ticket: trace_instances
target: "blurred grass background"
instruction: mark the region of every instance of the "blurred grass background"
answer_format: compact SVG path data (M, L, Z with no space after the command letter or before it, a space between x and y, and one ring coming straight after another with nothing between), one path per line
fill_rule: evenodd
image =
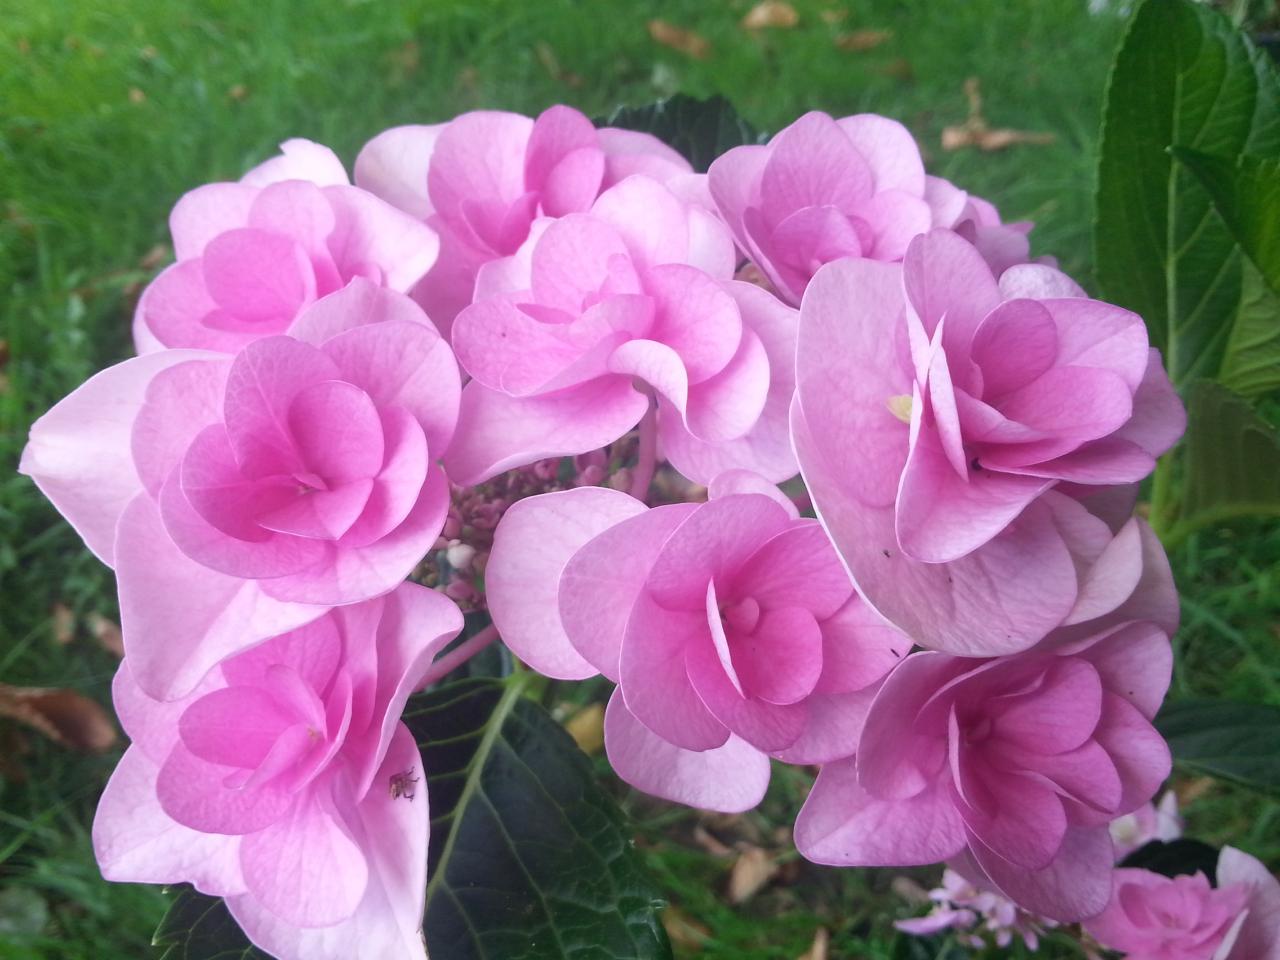
M536 113L553 102L568 102L594 115L679 92L726 95L758 127L773 131L810 107L841 115L870 109L902 119L920 139L929 169L995 201L1007 219L1034 219L1033 245L1091 286L1089 224L1095 151L1106 72L1124 23L1120 12L1081 0L793 0L795 26L751 31L741 26L753 0L685 0L639 5L593 0L340 0L313 4L300 0L0 0L0 517L0 682L74 688L107 704L115 658L93 638L96 617L116 618L112 580L26 479L13 473L31 421L93 372L129 355L128 326L137 291L169 258L166 212L182 192L205 181L236 178L290 135L329 143L349 164L365 140L391 124L438 121L479 106ZM87 838L92 810L116 755L89 757L0 730L0 959L145 958L164 899L157 889L105 883L99 878ZM889 888L890 875L780 865L779 879L743 906L723 896L729 861L694 836L691 814L634 801L647 856L687 930L676 941L681 955L727 958L800 957L821 925L831 931L830 958L885 956L893 919L911 911ZM1280 702L1280 529L1273 523L1225 528L1190 540L1173 560L1185 601L1174 693ZM1280 804L1226 784L1182 778L1177 781L1194 834L1280 862ZM993 152L941 150L940 131L968 114L964 82L977 77L991 126L1054 134L1054 142ZM786 850L785 831L807 787L803 772L780 776L763 810L726 829L746 842ZM653 40L652 19L665 21L691 54Z

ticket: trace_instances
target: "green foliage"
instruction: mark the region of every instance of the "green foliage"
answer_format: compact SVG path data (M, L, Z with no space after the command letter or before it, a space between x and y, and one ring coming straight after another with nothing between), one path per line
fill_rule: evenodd
M185 884L177 888L177 893L154 935L153 945L164 948L159 960L269 960L269 955L255 948L245 936L221 899L204 895Z
M1216 867L1219 850L1201 841L1188 838L1179 838L1171 841L1151 841L1128 855L1120 865L1126 868L1144 869L1170 877L1201 872L1212 882L1216 877Z
M1164 532L1166 544L1172 545L1197 528L1243 515L1280 516L1280 440L1274 428L1255 412L1245 400L1219 384L1207 380L1194 383L1189 392L1184 484L1177 521Z
M504 682L476 678L448 685L413 699L404 717L422 747L432 813L432 836L425 929L430 954L451 960L553 960L561 957L650 960L670 957L670 947L655 912L662 902L632 846L630 825L594 778L590 763L560 726L522 693L524 674Z
M717 96L704 100L679 94L649 105L620 107L599 124L650 133L682 154L699 171L705 171L716 157L734 147L759 141L761 136L735 109L727 99Z
M1198 771L1254 787L1275 791L1280 790L1280 707L1219 701L1184 701L1166 705L1156 719L1156 727L1166 739L1177 762Z
M1222 156L1280 152L1280 87L1271 64L1221 13L1191 0L1145 0L1135 15L1112 70L1106 99L1096 200L1095 246L1097 275L1108 298L1144 316L1153 345L1161 349L1174 384L1181 389L1195 379L1217 377L1241 295L1241 257L1233 236L1195 176L1175 161L1168 148L1177 146Z

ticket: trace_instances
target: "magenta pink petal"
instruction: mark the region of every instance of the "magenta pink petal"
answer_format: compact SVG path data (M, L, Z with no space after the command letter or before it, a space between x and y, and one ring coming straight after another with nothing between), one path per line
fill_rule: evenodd
M240 467L251 476L276 473L291 473L301 468L293 438L285 426L289 407L298 391L319 381L342 379L336 365L317 348L288 337L278 336L257 340L245 347L234 359L227 377L224 405L224 420Z
M694 504L673 504L653 508L619 520L584 543L567 561L560 576L558 589L560 622L572 647L594 668L616 683L620 674L619 659L628 619L656 558L669 537L698 507Z
M852 759L825 764L795 822L794 837L799 853L812 862L837 866L896 866L933 864L961 851L966 843L963 823L945 791L929 787L909 799L883 800L871 796L859 784Z
M750 596L767 608L798 606L810 611L819 620L825 620L846 604L853 592L852 583L820 524L811 520L800 520L784 528L759 545L745 564L721 583L722 589L736 596Z
M463 114L444 126L436 139L428 174L428 192L435 210L449 220L461 218L463 201L472 197L490 197L504 204L513 203L524 191L524 164L527 143L533 128L533 120L516 114L494 111L477 111Z
M746 494L760 494L769 497L782 506L792 520L800 520L800 514L797 504L775 484L767 480L760 474L744 469L729 469L717 473L708 485L708 499L720 499L727 496Z
M874 172L845 132L826 114L811 112L802 116L770 140L771 153L761 179L761 196L764 202L763 213L770 224L775 225L791 212L807 206L830 205L850 212L874 192Z
M1098 672L1087 662L1072 658L1049 668L1040 687L1033 692L1011 697L1004 697L989 703L987 710L994 722L993 735L1023 749L1046 754L1058 754L1078 748L1092 735L1099 722L1102 710L1103 687Z
M823 634L811 611L799 606L764 609L753 632L748 636L738 635L731 640L733 655L746 695L774 705L797 704L812 692L823 670Z
M253 768L260 764L285 729L302 719L272 696L268 691L258 687L228 687L210 693L194 701L180 716L179 729L183 744L197 758L210 763L233 767Z
M598 673L597 668L576 650L562 622L559 608L562 584L572 590L561 578L576 553L591 539L629 518L644 514L644 505L623 493L593 486L517 500L505 513L494 534L494 544L485 570L486 590L491 616L508 648L540 673L563 679L581 679ZM625 617L625 606L618 602L619 618ZM590 617L588 626L598 627L599 621ZM617 624L620 640L622 623Z
M725 671L703 626L704 636L686 638L684 653L687 678L700 700L715 718L732 732L760 750L770 753L784 750L796 741L804 730L808 720L807 706L802 702L783 705L776 705L738 691ZM779 693L785 695L795 692L780 686ZM663 736L668 739L672 738L664 729ZM626 648L624 642L624 682Z
M413 570L438 536L448 511L449 496L448 483L442 471L433 465L429 468L426 480L410 513L395 529L375 541L362 544L340 542L331 547L325 562L314 567L264 581L263 590L274 599L306 603L335 605L361 601L389 592Z
M724 369L709 379L691 386L688 392L688 406L685 425L692 436L705 441L726 443L743 439L758 425L769 397L771 372L769 358L762 343L753 331L744 329L739 349Z
M637 789L665 799L695 807L729 813L741 812L753 808L762 800L769 780L770 768L767 756L733 735L721 746L701 751L683 749L656 735L627 710L620 690L615 690L609 702L605 717L605 745L610 762L619 777Z
M564 311L574 316L586 309L588 297L606 289L612 294L640 292L640 286L626 246L614 227L590 214L571 214L550 224L538 240L532 252L532 289L534 302Z
M1113 436L1136 444L1153 456L1159 456L1172 447L1182 435L1186 426L1186 412L1164 369L1159 351L1153 348L1149 352L1147 370L1133 398L1133 416Z
M625 244L630 257L640 272L661 264L686 262L689 254L689 214L687 206L661 183L644 176L632 176L604 191L592 206L591 215L611 226Z
M561 158L550 171L542 186L540 198L542 210L549 216L562 216L570 212L584 211L590 208L604 177L605 157L597 146L577 148Z
M238 768L213 764L197 757L180 743L175 747L157 775L156 792L164 812L178 823L200 832L244 835L259 831L289 815L300 798L274 784L262 784L250 789L230 788L225 782Z
M597 130L598 141L606 156L606 170L604 187L608 187L634 174L643 174L663 182L676 177L691 175L689 162L678 152L650 134L618 128L605 127Z
M1152 798L1171 771L1171 758L1168 746L1146 717L1126 699L1109 691L1104 695L1102 719L1093 738L1108 752L1119 772L1122 786L1122 796L1116 814L1131 812Z
M404 409L392 407L381 412L381 429L385 442L385 459L371 485L358 517L341 534L343 545L349 547L366 546L387 535L407 518L417 502L430 470L431 454L421 428L417 421Z
M359 479L342 483L325 490L311 490L295 495L283 506L259 515L256 522L264 530L322 540L336 540L345 536L365 510L375 486L373 479Z
M210 297L237 321L236 327L246 330L269 323L286 324L302 306L316 297L315 277L304 249L291 237L281 233L246 228L226 231L214 238L206 245L201 260L204 281ZM268 327L267 332L278 332Z
M220 672L228 684L235 686L268 686L267 669L278 664L293 664L307 684L314 690L323 690L327 688L343 656L343 641L334 616L323 616L317 620L278 636L223 661L220 666Z
M1068 828L1067 816L1062 802L1051 786L1025 775L1006 773L976 757L969 757L966 765L978 782L976 786L991 798L990 805L972 806L962 804L960 808L969 831L997 856L1023 869L1038 870L1047 867L1058 853ZM962 752L962 764L966 763Z
M288 408L287 423L297 451L308 473L316 475L330 485L371 478L379 472L383 464L384 446L378 408L370 396L353 383L341 380L330 380L306 386L295 395Z
M950 230L935 229L911 241L903 261L904 289L913 308L930 338L943 316L947 318L946 348L954 361L966 360L975 331L986 315L1000 303L1000 293L990 269L974 247Z
M135 339L146 337L154 339L160 348L177 348L186 347L233 352L255 336L254 330L217 325L215 321L221 309L210 295L206 285L203 260L195 258L170 265L144 290L135 315Z
M654 298L656 308L654 322L648 336L672 347L679 355L692 383L699 383L724 370L737 352L743 335L742 322L736 302L718 283L696 268L674 263L652 268L645 275L645 291Z
M1143 716L1149 720L1155 716L1168 689L1172 670L1172 649L1167 631L1153 623L1138 622L1124 625L1103 635L1083 648L1071 650L1072 655L1086 659L1094 665L1109 690L1121 692L1125 698Z
M972 345L971 358L982 371L983 400L991 404L997 398L1028 385L1047 372L1054 363L1058 352L1057 328L1049 311L1034 300L1012 300L1001 304L986 317L976 331Z
M875 240L863 250L863 254L881 260L901 260L913 238L929 230L931 223L931 210L919 194L896 189L879 191L859 206L855 212L857 219L867 225Z
M1124 309L1098 301L1073 297L1041 302L1049 311L1058 327L1059 345L1058 365L1077 367L1094 367L1111 371L1125 383L1131 396L1137 389L1146 375L1149 363L1146 328L1140 317Z
M573 108L563 105L555 105L543 111L535 120L528 139L524 162L525 185L530 189L541 189L558 164L575 151L593 149L599 152L595 127L587 117ZM599 187L598 177L594 184L587 184L591 194L582 210L594 199ZM557 217L573 211L547 209L550 216Z
M836 695L866 690L883 678L906 657L911 647L910 639L884 620L862 599L854 595L835 613L820 622L823 639L823 671L815 687L815 693Z
M866 689L853 692L829 694L815 692L804 701L808 712L808 720L804 732L787 748L773 755L784 763L799 765L823 764L853 756L878 685L874 685Z

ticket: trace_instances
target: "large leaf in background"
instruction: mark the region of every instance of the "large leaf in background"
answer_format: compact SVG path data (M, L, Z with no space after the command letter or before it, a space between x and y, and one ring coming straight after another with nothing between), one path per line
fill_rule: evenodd
M1155 725L1168 742L1176 761L1200 771L1262 789L1280 790L1280 708L1259 704L1249 704L1224 701L1187 701L1167 704L1156 717Z
M1265 56L1219 12L1192 0L1146 0L1136 13L1115 62L1109 82L1103 128L1096 209L1095 242L1098 278L1108 298L1142 315L1176 385L1181 388L1197 377L1217 377L1241 295L1241 257L1235 241L1201 184L1167 150L1176 145L1216 155L1280 154L1280 86Z
M1167 539L1171 542L1200 527L1243 515L1280 515L1280 441L1275 430L1254 411L1246 400L1212 381L1197 381L1189 391L1184 483L1180 513Z
M433 818L425 932L432 960L535 960L570 957L580 960L670 958L670 948L658 918L659 895L643 871L622 814L594 778L589 762L561 727L540 706L521 696L518 676L505 682L482 679L464 680L413 698L404 717L422 747Z
M159 960L269 960L269 955L253 947L234 920L222 900L199 893L188 885L181 885L153 938L153 945L165 948Z
M650 133L685 156L698 172L704 172L715 158L727 150L740 145L757 142L760 136L737 112L729 101L719 96L704 100L680 94L646 106L619 108L605 118L596 120L597 125L618 127Z
M1280 271L1280 160L1252 156L1220 157L1175 146L1172 152L1196 177L1212 198L1213 204L1250 262L1244 265L1241 302L1221 366L1219 382L1246 396L1258 396L1280 387Z

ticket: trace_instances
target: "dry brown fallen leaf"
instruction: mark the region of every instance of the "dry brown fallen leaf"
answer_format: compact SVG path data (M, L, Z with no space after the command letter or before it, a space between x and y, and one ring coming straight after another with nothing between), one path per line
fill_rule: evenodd
M674 946L680 949L693 952L700 951L711 936L711 932L707 927L691 918L676 906L670 905L661 911L660 917L667 934Z
M809 949L796 960L828 960L829 952L830 935L826 928L820 927L815 932L814 939Z
M87 752L101 752L109 748L117 739L116 728L105 710L93 700L71 690L47 688L23 688L0 684L0 715L16 720L38 731L60 745Z
M755 5L744 17L741 22L744 29L751 30L778 28L786 29L795 27L799 22L799 17L793 6L781 0L765 0Z
M118 657L124 657L124 652L121 629L119 625L98 613L89 615L88 622L89 630L102 648Z
M51 622L52 636L55 643L60 646L66 646L74 639L75 627L75 617L71 609L61 602L57 602L53 606L51 612Z
M847 19L848 13L847 9L835 8L830 8L820 11L819 17L827 24L833 26L837 25Z
M734 855L734 849L712 834L703 824L699 823L694 828L692 835L694 842L702 849L713 856L720 858L726 858Z
M648 32L654 41L696 59L704 59L711 53L711 44L702 36L693 30L682 28L660 19L653 19L648 22Z
M228 99L234 102L240 102L246 99L249 93L249 88L244 83L238 83L233 85L228 89L227 94Z
M538 41L534 48L537 59L552 79L562 83L571 88L581 87L584 78L574 72L563 69L552 47L544 41Z
M834 40L835 46L842 51L853 52L863 52L874 48L890 40L893 36L893 30L866 28L840 34Z
M746 902L762 889L778 871L778 865L773 855L762 848L744 844L741 852L731 868L728 884L727 895L729 902L736 905Z
M136 104L140 104L146 101L147 97L144 91L136 87L131 87L128 92L128 98L131 103Z
M593 703L580 710L565 723L564 727L581 750L590 755L596 755L604 746L604 708L601 704Z
M1056 141L1056 134L1049 132L1032 132L1003 128L991 128L982 113L982 101L979 82L975 76L965 80L964 90L969 101L969 116L963 124L947 127L942 131L941 142L943 150L950 151L971 147L990 152L1004 149L1017 144L1046 145Z

